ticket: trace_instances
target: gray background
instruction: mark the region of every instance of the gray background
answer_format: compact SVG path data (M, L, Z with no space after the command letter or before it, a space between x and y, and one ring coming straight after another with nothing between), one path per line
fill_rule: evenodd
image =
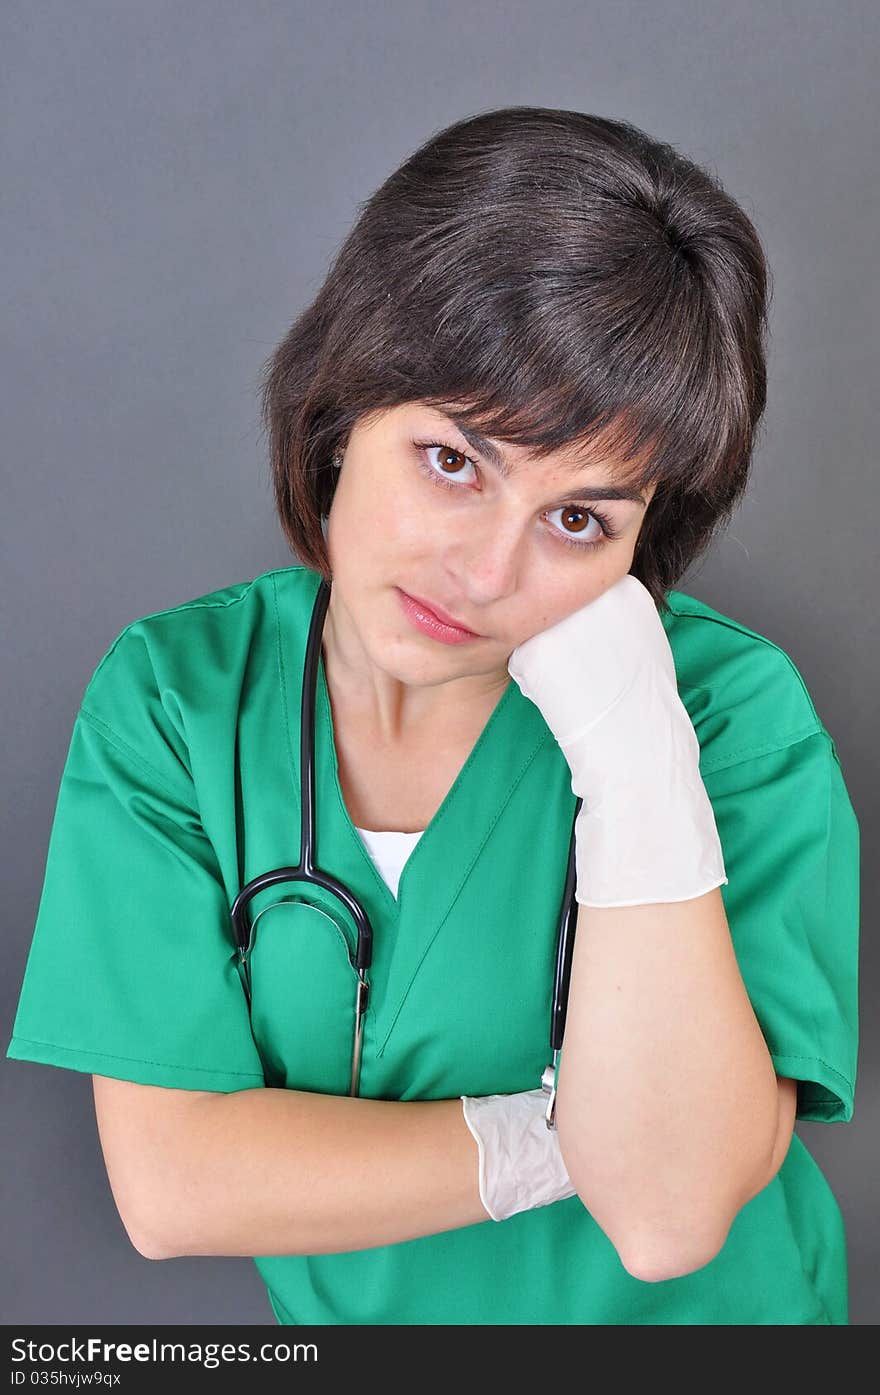
M699 0L628 4L389 0L383 3L114 0L4 1L0 18L4 345L2 368L4 763L2 1020L7 1044L40 893L55 798L78 701L100 657L123 625L140 616L293 561L274 516L255 388L260 365L316 290L360 203L427 135L470 113L517 103L573 108L629 120L713 169L757 224L774 274L769 408L748 499L722 542L679 586L779 643L795 661L838 748L863 838L862 922L868 933L877 919L877 503L877 106L878 8L868 0L830 4ZM203 1257L151 1264L129 1245L108 1189L87 1074L2 1060L2 1321L10 1323L273 1323L262 1283L249 1259ZM862 932L862 1043L852 1124L796 1126L828 1178L844 1212L849 1242L851 1322L877 1323L880 1238L876 1201L880 1085L874 1001L879 957L873 935Z

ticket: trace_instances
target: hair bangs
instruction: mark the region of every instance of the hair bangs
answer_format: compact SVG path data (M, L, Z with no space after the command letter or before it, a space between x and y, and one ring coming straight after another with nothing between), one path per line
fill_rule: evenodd
M336 489L331 454L343 447L355 424L375 411L422 400L489 439L524 447L542 459L556 452L562 465L601 464L621 485L655 488L640 530L631 568L663 609L665 592L706 549L743 495L766 394L765 338L769 274L758 235L748 217L712 174L632 125L580 112L513 106L468 117L431 137L366 201L313 303L302 313L264 368L263 419L268 432L277 509L291 546L305 564L330 575L322 526Z

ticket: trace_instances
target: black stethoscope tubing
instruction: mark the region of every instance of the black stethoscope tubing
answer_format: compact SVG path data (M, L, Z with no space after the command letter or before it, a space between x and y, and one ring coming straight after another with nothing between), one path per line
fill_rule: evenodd
M278 868L255 877L238 892L230 911L236 941L237 965L250 1009L251 999L249 959L252 948L248 904L259 892L281 882L300 881L322 887L345 905L357 928L357 944L353 967L358 977L350 1094L358 1094L364 1017L369 995L367 972L372 962L373 931L368 915L359 901L343 883L317 867L315 859L315 719L317 679L324 622L330 597L331 583L321 578L310 622L303 673L300 733L301 837L299 865ZM550 1043L555 1063L563 1040L568 998L577 904L574 893L576 877L574 826L573 822L559 922L550 1025ZM575 821L582 801L578 798L574 816ZM548 1125L553 1115L548 1109Z

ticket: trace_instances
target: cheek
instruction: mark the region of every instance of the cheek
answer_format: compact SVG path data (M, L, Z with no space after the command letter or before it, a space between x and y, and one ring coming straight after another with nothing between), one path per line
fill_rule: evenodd
M372 503L370 519L371 536L370 544L374 551L383 550L389 555L393 552L402 552L415 557L430 557L440 550L454 524L450 519L444 528L444 517L432 511L430 496L426 499L424 491L419 488L419 480L403 476L391 487L386 487Z
M339 577L347 577L362 585L367 577L384 577L401 557L426 557L436 550L438 540L437 531L414 488L406 479L370 469L367 462L352 460L351 465L365 467L340 480L331 510L328 528L328 549L332 566Z
M587 606L607 590L629 570L629 563L625 557L615 559L614 566L608 561L585 562L582 576L561 580L554 588L548 585L546 575L530 589L531 598L521 617L520 629L524 639L560 622L574 612Z

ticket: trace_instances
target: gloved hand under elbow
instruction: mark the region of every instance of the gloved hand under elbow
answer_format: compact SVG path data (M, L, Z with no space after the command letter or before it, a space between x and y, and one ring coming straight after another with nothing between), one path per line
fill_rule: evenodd
M575 1192L561 1154L556 1130L547 1128L545 1121L547 1094L539 1088L524 1092L476 1097L461 1096L465 1121L478 1146L480 1198L489 1216L497 1222L517 1213L571 1197Z

